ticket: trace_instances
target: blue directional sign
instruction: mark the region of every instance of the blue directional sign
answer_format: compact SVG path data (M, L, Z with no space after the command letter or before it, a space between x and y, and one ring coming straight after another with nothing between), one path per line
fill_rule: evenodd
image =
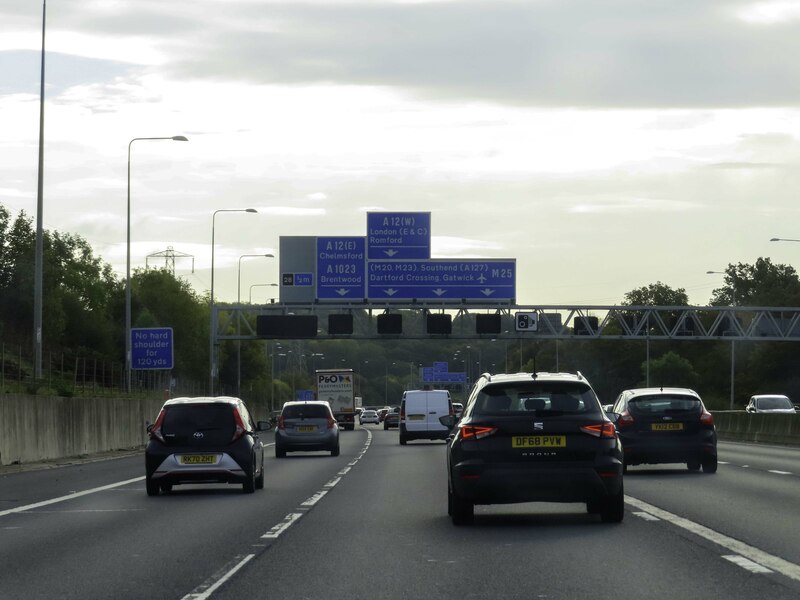
M377 260L429 259L431 247L431 214L427 212L402 212L384 213L367 213L367 238L368 260Z
M515 300L516 261L512 259L498 259L496 260L439 260L417 261L369 261L367 276L367 297L371 300L406 300L410 299L425 300L459 301L463 299L470 300Z
M365 237L317 237L317 265L316 269L317 283L316 288L317 298L321 300L353 301L362 301L365 297L365 266L366 260Z
M173 369L173 328L131 328L131 369Z

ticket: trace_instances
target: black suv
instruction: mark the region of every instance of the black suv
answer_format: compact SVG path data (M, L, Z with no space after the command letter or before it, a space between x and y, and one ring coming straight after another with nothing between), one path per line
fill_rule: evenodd
M686 463L690 471L698 471L701 467L705 473L715 473L717 469L717 437L713 416L705 407L699 395L691 389L663 387L624 390L610 408L610 413L617 413L616 423L624 449L625 467L643 463Z
M599 514L604 522L621 522L624 515L623 468L622 447L613 422L607 417L590 385L581 374L549 373L520 373L511 375L482 375L471 390L463 416L450 438L447 451L448 489L448 512L456 525L473 522L474 504L497 504L539 501L548 502L586 502L588 513ZM439 420L444 424L454 428L457 418L447 415Z
M264 487L263 445L258 433L271 429L271 424L266 420L255 425L243 401L233 397L173 398L165 402L155 422L147 428L150 439L145 451L147 495L154 496L171 491L173 484L198 483L241 483L246 494Z

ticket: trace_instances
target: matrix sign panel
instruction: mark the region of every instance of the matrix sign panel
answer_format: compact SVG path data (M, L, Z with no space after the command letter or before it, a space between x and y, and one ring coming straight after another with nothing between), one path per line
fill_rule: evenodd
M173 369L173 328L131 328L131 369Z
M316 290L318 299L322 300L353 301L359 301L365 299L365 266L366 260L365 237L317 237L317 283Z
M376 260L429 259L431 246L431 214L427 212L400 212L398 213L367 213L367 238L368 260Z
M368 261L367 292L371 300L456 300L467 299L494 300L513 300L515 296L516 263L512 258L498 260L473 260L385 261Z

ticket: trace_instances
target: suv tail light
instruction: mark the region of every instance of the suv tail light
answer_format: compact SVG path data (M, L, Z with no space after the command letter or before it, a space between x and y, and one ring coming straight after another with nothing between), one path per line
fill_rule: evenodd
M617 428L622 429L632 426L634 422L633 418L627 410L624 410L620 415L616 423Z
M497 432L497 428L473 425L464 425L459 428L458 436L463 440L472 439L481 439L490 436Z
M235 424L235 430L231 442L235 441L242 437L246 430L247 430L240 413L237 407L233 409Z
M701 424L708 426L714 426L714 419L712 414L708 410L704 409L700 417Z
M153 438L158 439L161 443L166 443L161 430L163 423L165 415L165 410L162 408L156 420L152 426L150 430L150 438L153 439Z
M583 426L580 428L582 432L597 437L607 439L613 439L617 437L616 429L613 423L609 422L600 423Z

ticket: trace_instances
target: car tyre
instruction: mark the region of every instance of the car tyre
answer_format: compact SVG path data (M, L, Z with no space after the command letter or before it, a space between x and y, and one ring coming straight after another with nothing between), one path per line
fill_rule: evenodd
M604 498L601 502L600 514L602 522L607 523L619 523L623 520L624 514L624 491L621 485L618 493Z
M282 447L281 447L276 444L275 449L275 457L278 458L285 458L286 456L286 450Z
M255 480L255 488L259 490L264 488L265 482L265 477L263 465L263 460L262 462L261 469L259 474Z
M331 449L330 454L331 452L331 456L339 456L340 454L340 447L338 441L335 447Z
M586 503L587 513L592 514L600 514L602 511L602 502L599 500L593 500Z
M406 445L407 439L406 441L405 435L404 437L401 433L399 440L400 445Z
M160 489L161 493L168 494L172 492L173 486L171 483L164 483L166 484L161 484Z
M160 491L160 487L158 483L153 481L150 477L146 477L146 491L148 496L158 496Z
M250 494L255 492L256 486L255 468L255 464L252 464L249 472L246 472L246 480L242 483L243 492L246 494Z
M689 471L698 471L701 467L701 461L699 460L692 460L687 462L687 467Z
M389 428L388 424L384 422L384 430L388 430Z
M453 524L457 526L473 524L474 518L474 504L466 500L460 496L453 490L449 490L449 500L448 504L450 508L450 514Z
M714 457L707 458L702 461L702 466L703 472L708 474L712 474L717 472L718 463L717 456L712 456Z

